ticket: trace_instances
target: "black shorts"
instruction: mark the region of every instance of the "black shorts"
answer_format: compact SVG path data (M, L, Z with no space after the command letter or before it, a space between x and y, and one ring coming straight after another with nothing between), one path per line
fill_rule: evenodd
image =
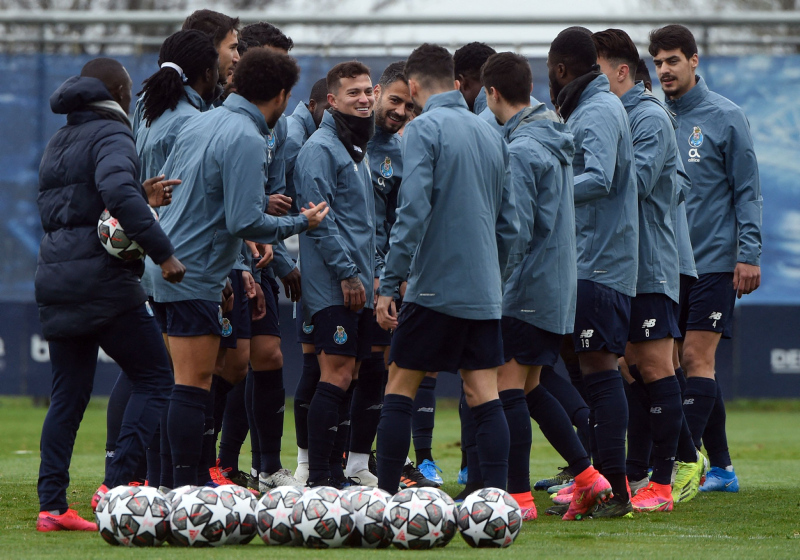
M167 335L174 337L188 337L210 335L222 336L222 329L223 319L219 302L203 300L186 300L182 301L162 303L163 308Z
M506 364L514 358L519 364L535 366L554 366L558 359L564 335L551 332L541 329L531 324L513 317L503 316L501 320L504 354Z
M157 322L162 333L166 333L166 313L165 304L156 302L153 299L151 295L148 299L149 310L151 311Z
M390 346L392 341L392 333L389 331L384 329L378 324L376 315L374 313L370 324L371 331L371 336L372 346Z
M314 344L314 324L307 324L304 319L304 315L302 307L302 301L298 301L294 306L294 315L296 329L297 343L302 344Z
M666 295L658 293L639 294L631 300L629 342L644 342L652 340L658 340L670 337L677 339L680 335L677 318L678 314L678 304Z
M247 296L242 277L243 270L233 269L229 275L234 296L233 306L231 310L223 314L222 319L222 337L220 343L221 348L236 349L238 339L251 339L251 322L249 298Z
M589 280L578 280L577 289L577 301L573 340L576 353L605 350L620 356L624 355L629 333L631 304L631 297L623 294L612 288Z
M276 280L262 271L260 284L265 298L266 311L266 315L260 319L251 323L251 336L275 336L280 338L281 334L280 330L279 315L279 300L280 288Z
M454 317L407 301L399 310L398 325L393 334L389 358L389 363L395 362L401 368L418 371L439 371L456 372L460 370L478 370L495 368L504 364L502 332L500 319L473 320Z
M722 334L722 338L732 338L732 320L736 294L733 288L733 273L708 273L701 275L687 287L686 300L681 311L686 317L684 330L712 331Z
M359 362L368 359L371 355L370 324L373 314L373 309L365 308L358 312L354 312L342 306L332 306L315 313L312 319L313 323L313 335L315 348L317 355L323 351L327 354L336 355L352 356Z

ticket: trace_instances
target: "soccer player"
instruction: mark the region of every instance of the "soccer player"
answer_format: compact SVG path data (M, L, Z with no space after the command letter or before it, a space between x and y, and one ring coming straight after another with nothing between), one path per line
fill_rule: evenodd
M300 206L317 199L329 202L332 217L319 228L300 237L300 252L303 269L302 284L305 323L312 326L321 375L308 410L308 451L309 465L308 486L339 486L343 485L342 452L346 446L344 427L349 406L346 396L362 362L370 357L370 323L373 306L373 273L375 264L375 211L366 145L374 133L374 95L369 69L358 61L336 64L327 75L329 111L325 113L320 127L300 150L295 167L295 184Z
M500 319L502 300L502 279L518 226L508 170L508 149L487 123L471 114L455 80L453 58L445 48L427 43L414 50L406 62L405 73L414 103L425 109L406 128L403 141L404 178L399 195L397 218L390 237L390 249L380 283L377 311L381 327L395 329L389 359L390 367L377 441L379 487L390 493L396 492L410 442L413 399L426 371L461 371L467 400L477 425L476 436L482 476L486 485L505 489L508 470L508 429L497 391L497 367L503 363ZM402 281L409 280L399 319L395 311L394 296Z
M173 246L149 210L146 193L139 180L139 163L127 113L131 100L131 79L122 65L113 59L99 58L86 63L79 76L70 77L49 99L53 113L67 115L67 124L56 133L45 148L40 167L38 204L44 231L35 278L36 297L44 335L49 344L53 376L50 405L42 429L38 489L40 512L37 521L37 531L80 530L96 531L98 526L79 517L68 505L69 467L77 431L91 395L99 347L119 364L131 382L132 390L124 413L113 459L106 470L106 488L129 483L161 416L172 381L169 362L155 319L139 280L144 268L142 260L126 261L111 257L97 240L97 220L105 208L123 224L127 235L140 244L160 267L166 282L181 282L186 269L174 254Z
M474 114L479 115L487 108L486 93L482 87L480 79L481 68L488 58L496 53L495 49L484 43L478 42L473 42L460 47L453 55L455 76L459 83L459 88L464 97L468 107Z
M551 45L547 61L550 85L561 115L573 133L576 151L573 163L578 265L578 288L574 338L599 454L600 471L612 486L596 484L587 487L577 480L570 509L577 515L587 514L589 505L604 499L613 488L614 498L600 504L591 514L598 517L621 516L631 512L625 474L625 436L627 421L627 404L617 364L618 357L624 355L630 324L630 299L635 296L638 260L638 208L633 149L627 116L621 101L609 90L609 81L596 65L597 54L590 32L584 28L572 27L560 32Z
M264 173L267 163L267 135L282 113L299 73L296 63L289 57L264 49L254 49L245 55L237 66L234 78L237 92L228 96L221 108L193 117L182 128L164 168L165 172L182 178L183 182L170 210L160 222L175 245L177 253L197 268L178 291L160 281L154 284L154 300L166 304L166 324L176 383L172 394L168 419L168 433L173 455L174 485L197 484L197 470L201 460L201 447L205 413L220 340L219 300L227 275L239 255L242 238L261 243L272 243L318 225L326 216L325 203L311 205L299 216L273 217L265 214Z
M690 30L680 25L670 25L651 31L649 51L653 57L660 83L678 122L676 137L686 172L691 179L692 188L686 197L686 210L698 277L688 288L685 302L686 330L683 341L681 362L688 377L682 405L696 448L704 442L712 467L700 491L738 491L739 484L730 459L725 428L725 410L721 390L715 378L715 352L721 336L729 337L735 298L752 292L760 286L762 200L757 161L748 122L742 110L729 100L709 90L703 78L696 74L699 58L695 39Z
M639 60L638 51L627 33L618 29L609 29L592 35L598 54L598 64L609 81L611 91L620 98L628 114L635 157L639 224L638 269L636 295L631 301L629 341L625 353L625 361L632 378L641 379L649 411L649 424L653 443L651 461L653 469L650 479L631 499L633 509L638 512L671 511L673 507L671 479L683 417L680 386L672 364L673 340L680 335L677 322L679 294L678 252L674 218L678 185L677 162L678 156L672 117L664 105L647 91L643 83L633 81Z
M289 116L287 126L287 136L285 152L286 164L286 195L293 199L296 207L296 197L294 185L294 168L299 151L308 139L318 128L325 112L330 106L327 100L327 83L325 78L321 78L314 83L311 90L308 103L302 102L298 103L293 113Z
M212 37L219 56L219 80L220 86L227 84L231 79L236 66L240 59L238 44L238 31L239 19L230 17L221 13L206 9L197 10L187 17L182 26L183 30L195 29L203 32ZM222 93L222 86L217 90L216 98L220 97Z

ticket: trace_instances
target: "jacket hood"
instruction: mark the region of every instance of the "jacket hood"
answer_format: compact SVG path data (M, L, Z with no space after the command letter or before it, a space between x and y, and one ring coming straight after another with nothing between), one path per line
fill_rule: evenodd
M57 114L68 114L84 107L93 102L108 101L114 101L113 97L104 84L99 79L88 77L73 76L65 81L50 97L50 106L52 111Z
M575 152L573 137L567 125L561 122L556 113L548 109L542 102L523 110L509 120L504 127L506 136L510 142L519 137L526 136L534 139L554 155L562 164L571 163Z
M640 103L645 102L654 103L664 110L671 122L673 129L677 129L677 121L673 112L660 100L644 87L644 82L637 82L634 87L624 94L621 99L626 110L629 114Z

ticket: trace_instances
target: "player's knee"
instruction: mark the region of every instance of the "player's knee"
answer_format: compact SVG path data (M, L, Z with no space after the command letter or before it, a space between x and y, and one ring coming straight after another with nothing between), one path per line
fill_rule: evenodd
M250 361L254 370L263 371L278 369L283 368L283 357L280 345L280 338L274 337L259 337L252 340L251 345L251 350Z
M697 345L685 345L683 351L683 364L686 371L689 376L704 376L710 371L713 376L714 362L714 354L708 349L700 347Z

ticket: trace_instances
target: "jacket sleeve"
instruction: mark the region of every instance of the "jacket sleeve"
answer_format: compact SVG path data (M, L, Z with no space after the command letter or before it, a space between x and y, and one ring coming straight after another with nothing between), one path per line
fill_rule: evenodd
M516 263L511 262L510 256L515 245L519 246L520 221L516 204L516 188L532 188L532 192L535 193L535 180L531 177L514 177L512 158L503 140L502 139L505 164L505 170L503 183L496 222L495 231L498 254L498 261L502 278L504 282L513 270ZM515 180L521 178L524 184L515 185ZM525 175L521 169L520 174Z
M677 198L677 205L685 201L692 188L692 184L691 179L687 173L686 173L682 158L678 152L676 156L677 178L677 185L679 192Z
M735 111L728 122L727 141L724 151L725 163L728 182L732 189L738 229L738 253L737 262L759 266L762 244L761 234L762 220L762 196L756 156L748 122L741 111Z
M669 145L669 139L666 134L675 135L672 128L667 129L656 116L645 116L636 123L632 130L633 153L635 161L637 183L638 201L646 200L650 196L657 184L667 159L667 155L662 146Z
M128 236L139 244L156 264L161 264L174 254L174 249L168 237L163 231L149 208L143 188L138 179L138 158L133 140L127 130L122 130L122 126L115 123L102 129L92 145L92 154L95 164L95 183L99 193L107 209L120 222Z
M574 196L575 206L585 204L608 195L611 189L616 165L617 146L620 140L614 133L616 126L609 126L605 123L591 122L592 126L587 126L583 132L583 140L581 148L584 158L584 172L574 178Z
M402 147L403 171L403 185L398 195L398 207L396 219L390 235L390 250L385 259L385 266L380 282L379 295L393 297L401 282L407 279L412 258L427 228L429 215L431 211L434 165L437 155L434 150L436 131L429 123L412 122L406 129Z
M226 225L231 235L260 243L272 244L305 230L308 226L308 220L304 215L276 217L266 214L263 210L265 206L265 193L264 188L266 164L266 144L251 135L242 135L238 140L227 144L220 158L223 187Z
M269 165L267 183L267 190L268 194L284 194L286 190L286 163L285 159L287 138L286 133L286 128L282 126L281 128L276 127L275 134L281 137L276 139L277 147L273 156L273 160Z
M318 248L326 266L339 281L357 276L359 270L340 234L334 206L338 181L338 173L334 154L326 147L320 145L307 143L299 153L295 170L295 185L300 206L306 205L309 201L317 204L323 201L327 202L330 209L328 214L316 229L307 232L307 236Z
M273 246L274 257L269 266L278 278L284 278L296 268L296 263L287 249L284 241L282 241Z

